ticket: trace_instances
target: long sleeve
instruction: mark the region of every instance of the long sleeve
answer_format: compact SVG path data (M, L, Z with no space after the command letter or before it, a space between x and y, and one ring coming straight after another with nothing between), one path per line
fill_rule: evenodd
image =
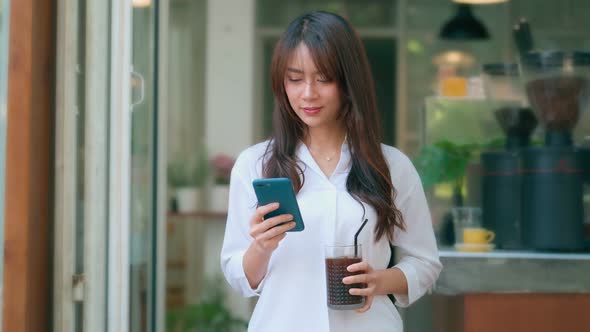
M401 270L406 277L408 285L408 295L394 294L399 307L407 307L427 292L434 284L442 268L439 258L431 217L424 192L418 174L410 161L410 171L405 181L410 184L406 193L401 193L398 208L401 210L407 230L395 229L393 245L397 247L401 258L395 266Z
M261 282L258 289L252 289L245 275L243 265L243 257L252 240L249 234L249 222L256 208L257 200L251 184L251 179L245 175L250 174L249 167L251 167L250 162L243 153L237 160L231 174L228 212L224 240L220 257L221 267L224 274L231 287L246 297L259 295L261 289L264 282Z

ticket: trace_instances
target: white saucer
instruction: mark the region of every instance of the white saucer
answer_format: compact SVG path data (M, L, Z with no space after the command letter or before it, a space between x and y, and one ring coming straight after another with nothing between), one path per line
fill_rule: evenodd
M488 243L484 244L472 244L458 243L454 245L455 249L466 252L485 252L493 250L495 248L495 244Z

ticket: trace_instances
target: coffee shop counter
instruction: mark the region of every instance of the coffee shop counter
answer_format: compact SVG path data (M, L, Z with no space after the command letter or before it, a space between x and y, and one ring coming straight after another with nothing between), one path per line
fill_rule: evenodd
M586 328L590 331L590 253L550 253L527 251L494 250L489 252L463 252L450 248L441 247L440 258L444 267L433 290L433 309L434 331L470 332L505 331L580 331Z
M456 295L475 292L500 293L590 293L590 253L545 253L530 251L495 250L488 252L463 252L448 248L441 248L439 253L441 261L444 267L434 289L436 293L447 295Z

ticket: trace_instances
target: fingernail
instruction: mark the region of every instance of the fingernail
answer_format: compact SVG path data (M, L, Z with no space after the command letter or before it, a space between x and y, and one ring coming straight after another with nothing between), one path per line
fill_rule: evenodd
M276 202L272 204L272 207L277 207L280 205L278 204L280 203Z

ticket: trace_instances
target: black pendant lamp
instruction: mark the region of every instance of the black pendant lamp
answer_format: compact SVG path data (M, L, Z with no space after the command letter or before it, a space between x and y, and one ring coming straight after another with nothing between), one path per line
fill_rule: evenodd
M444 24L439 33L441 39L461 41L474 40L482 40L489 39L489 34L486 28L472 13L470 5L464 4L458 4L456 15Z

